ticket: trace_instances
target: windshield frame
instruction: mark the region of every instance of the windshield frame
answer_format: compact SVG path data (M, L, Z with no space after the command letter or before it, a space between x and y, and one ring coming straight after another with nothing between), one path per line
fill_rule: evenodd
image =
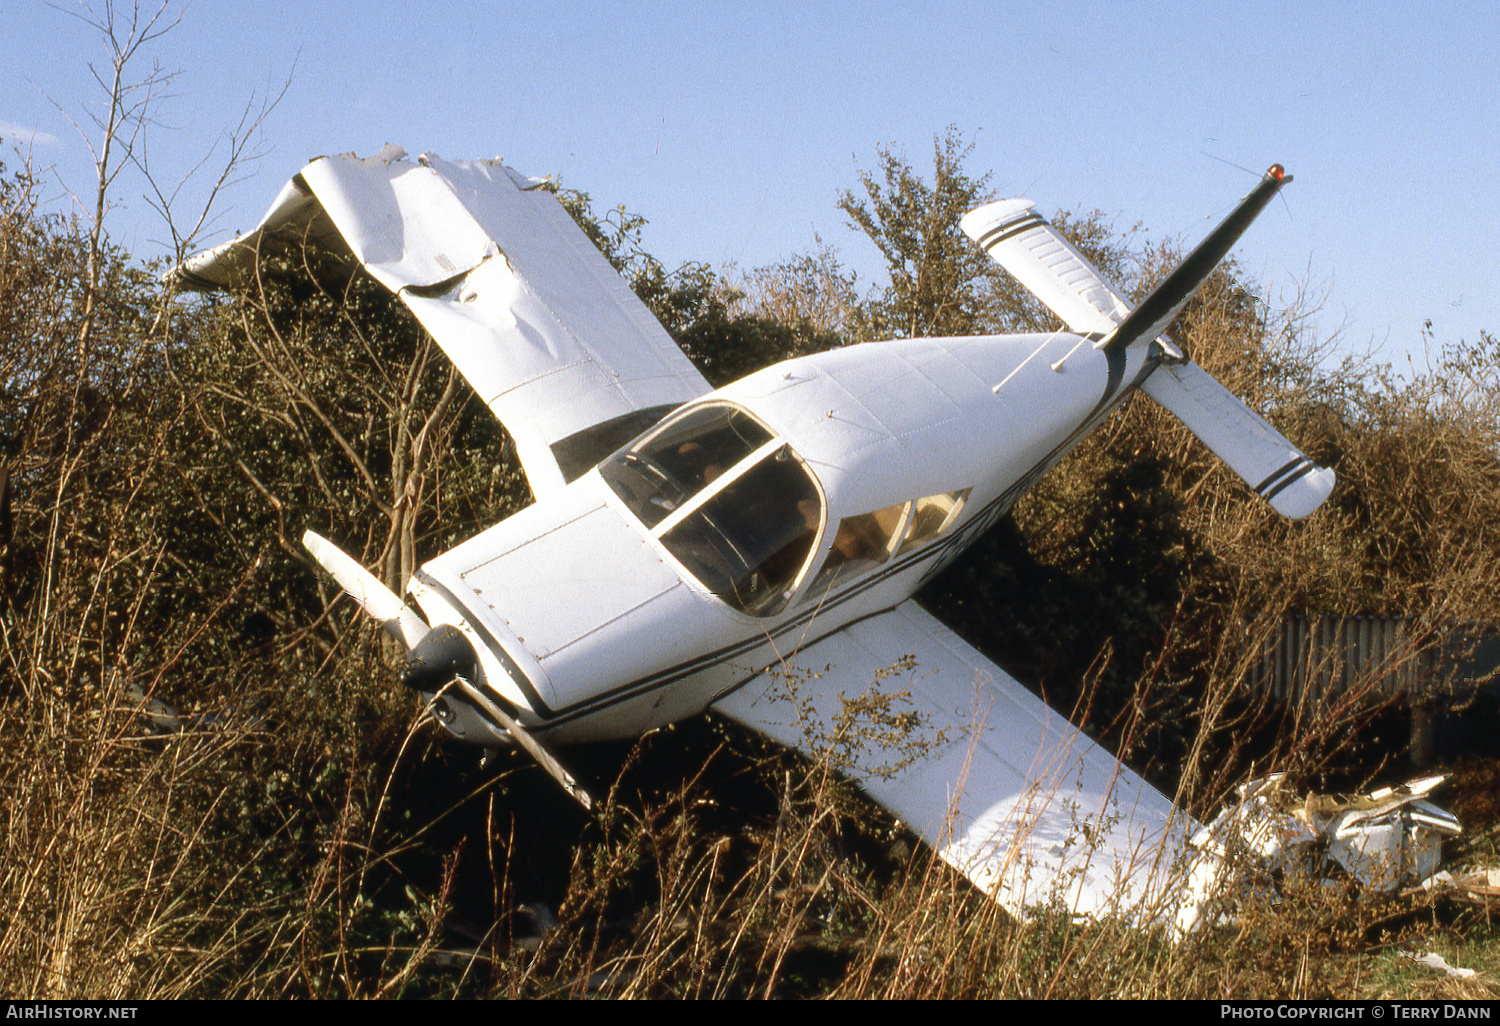
M803 585L819 550L828 520L827 497L816 474L789 442L744 407L721 399L680 410L598 465L600 473L613 494L685 576L739 614L762 618L779 614ZM748 539L735 530L732 518L710 516L713 503L748 476L777 473L770 463L792 461L800 472L789 483L795 494L760 493L757 497L771 507L768 536L775 549L762 553L766 539ZM680 450L699 442L691 433L675 436L690 419L702 419L705 432L726 430L738 436L743 449L731 465L709 473L706 465L701 481L681 483L663 463L664 449L652 447L668 439ZM650 492L647 475L659 478L657 492ZM808 501L816 505L815 516L804 506ZM729 531L719 521L731 523Z

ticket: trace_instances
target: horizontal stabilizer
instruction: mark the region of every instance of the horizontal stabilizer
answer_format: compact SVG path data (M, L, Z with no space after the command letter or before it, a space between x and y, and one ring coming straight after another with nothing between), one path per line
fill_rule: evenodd
M1140 389L1180 419L1209 448L1281 514L1296 520L1311 514L1329 495L1335 482L1335 472L1318 466L1268 423L1194 362L1160 365L1145 381Z
M1196 249L1134 309L1074 245L1037 213L1030 199L999 200L968 212L960 222L962 229L1007 271L1064 321L1071 331L1084 335L1107 336L1099 345L1111 349L1121 349L1135 342L1160 339L1170 353L1175 351L1162 333L1280 188L1292 180L1279 165L1272 165L1258 185Z
M310 530L305 532L303 539L304 546L354 601L375 619L395 638L402 641L408 649L415 648L430 629L421 617L355 560L332 542Z
M961 219L960 226L974 241L1062 320L1072 332L1084 335L1110 333L1132 310L1082 254L1036 211L1031 200L1015 199L993 202L969 212Z
M1163 332L1252 221L1290 179L1279 165L1273 165L1248 197L1134 310L1098 270L1024 199L1000 200L970 211L961 221L962 229L1076 333L1102 338L1101 346L1117 350L1138 341L1158 341L1165 359L1141 387L1177 417L1277 510L1292 519L1308 515L1326 499L1334 484L1334 472L1317 466L1271 426L1194 364L1180 361L1180 354Z

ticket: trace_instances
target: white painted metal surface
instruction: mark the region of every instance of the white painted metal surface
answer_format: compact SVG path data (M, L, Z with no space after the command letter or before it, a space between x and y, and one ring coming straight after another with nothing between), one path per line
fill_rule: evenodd
M840 763L870 794L935 846L941 856L1019 917L1031 906L1058 904L1080 913L1127 915L1151 921L1193 923L1203 896L1189 885L1185 840L1198 826L1157 791L910 600L808 646L714 705L714 709L808 754Z
M1361 795L1346 797L1293 793L1280 773L1241 784L1238 799L1192 837L1193 848L1216 855L1241 874L1245 890L1274 873L1331 881L1339 875L1331 871L1335 864L1367 894L1388 893L1403 885L1423 882L1439 869L1442 839L1458 836L1463 830L1457 818L1426 799L1446 778L1436 775Z
M346 253L412 310L511 434L531 486L540 498L566 483L550 446L598 423L645 408L678 404L709 391L707 383L550 193L493 161L449 162L428 154L412 162L397 147L374 158L324 157L309 164L252 233L184 262L183 279L199 287L226 286L245 278L269 232L282 231L281 247L295 244L310 229L309 243L332 252Z
M1168 359L1140 385L1142 391L1175 415L1228 466L1281 514L1295 520L1309 515L1328 497L1335 482L1334 472L1319 466L1192 361L1180 359L1175 346L1164 336L1157 340ZM961 221L964 231L1076 332L1107 337L1134 309L1079 251L1038 214L1029 200L1008 200L989 204L967 214Z
M309 535L311 551L378 618L397 621L413 648L405 682L434 701L441 721L459 738L491 746L507 737L506 719L552 743L627 736L716 706L751 727L818 755L853 696L898 663L917 718L897 722L908 729L850 750L848 767L876 798L918 829L946 859L1013 911L1056 900L1075 910L1192 923L1202 887L1180 884L1189 822L1167 799L909 602L914 591L1006 512L1016 498L1154 374L1173 351L1165 341L1095 345L1082 334L906 340L860 345L785 362L712 393L552 197L497 162L408 161L394 148L370 160L323 158L304 169L253 235L187 261L180 274L197 287L234 287L268 250L312 243L317 273L369 272L408 304L515 437L538 502L425 565L407 585L434 630L421 637L395 594L367 582L330 543ZM1081 333L1102 334L1131 313L1115 292L1021 200L979 211L965 226L986 235L1021 218L1024 234L992 238L991 251L1024 264L1025 280ZM1269 176L1253 195L1212 238L1226 246L1282 182ZM1213 397L1181 415L1206 431L1245 419ZM1148 311L1153 321L1197 287L1188 280Z

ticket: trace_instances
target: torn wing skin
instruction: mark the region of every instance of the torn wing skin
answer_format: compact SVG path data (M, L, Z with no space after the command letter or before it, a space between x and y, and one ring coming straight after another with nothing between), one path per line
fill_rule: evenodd
M1160 366L1144 380L1140 389L1173 414L1278 512L1295 520L1310 514L1328 497L1336 480L1333 472L1318 465L1197 365L1183 357L1168 337L1160 334L1182 306L1166 304L1132 335L1140 335L1133 343L1155 344L1162 357ZM1091 263L1039 214L1029 200L1002 200L971 211L960 221L964 231L1077 333L1104 336L1101 345L1109 346L1137 313ZM1290 178L1275 164L1236 214L1252 218ZM1174 273L1191 272L1195 263L1216 264L1223 255L1210 236ZM1162 294L1159 288L1144 302L1142 311ZM1244 228L1227 223L1220 228Z
M397 147L365 160L348 155L315 159L287 186L254 232L188 259L176 274L186 287L202 289L247 286L258 258L307 246L307 265L327 280L347 279L356 264L393 292L409 307L515 439L523 469L537 498L556 491L677 406L711 390L705 380L549 191L494 161L450 162L430 154L411 161Z
M1185 841L1199 826L1163 795L910 600L887 612L857 622L804 648L784 668L770 670L713 703L714 710L815 758L830 758L933 847L943 858L1018 918L1030 907L1058 902L1074 913L1113 914L1189 929L1196 923L1204 895L1191 881ZM836 724L846 724L847 735L835 736Z

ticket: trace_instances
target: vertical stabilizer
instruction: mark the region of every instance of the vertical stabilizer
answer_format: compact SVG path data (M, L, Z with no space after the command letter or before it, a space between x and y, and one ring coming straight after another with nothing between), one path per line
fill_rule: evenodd
M1253 191L1244 198L1230 215L1193 250L1141 303L1099 347L1109 350L1122 349L1139 341L1151 342L1163 333L1244 232L1279 190L1292 179L1279 164L1273 164Z

